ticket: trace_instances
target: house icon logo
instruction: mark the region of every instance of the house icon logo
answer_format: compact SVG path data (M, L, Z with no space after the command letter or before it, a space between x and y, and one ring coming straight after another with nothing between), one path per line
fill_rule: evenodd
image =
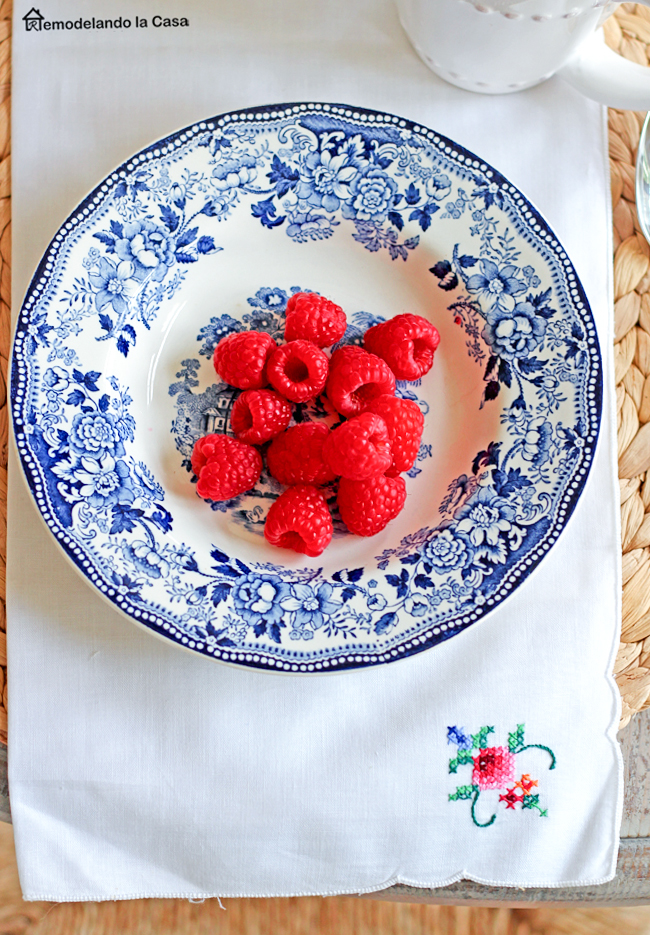
M32 7L29 11L23 18L25 25L27 31L40 31L42 27L42 23L44 18L40 11Z

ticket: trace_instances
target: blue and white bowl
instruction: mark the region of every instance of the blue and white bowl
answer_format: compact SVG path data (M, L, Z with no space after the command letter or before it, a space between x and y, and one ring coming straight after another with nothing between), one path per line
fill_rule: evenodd
M11 394L15 436L26 477L40 514L77 570L115 607L156 634L195 652L230 663L277 672L325 672L382 664L429 648L480 621L524 581L559 537L583 489L596 445L601 409L601 364L593 317L571 262L546 222L517 189L485 162L433 131L395 116L340 105L301 103L249 109L197 123L137 153L99 185L63 224L39 265L19 315L13 352ZM265 473L254 490L226 503L207 503L197 497L188 460L195 440L208 431L226 431L236 391L219 382L210 358L222 336L243 329L265 330L281 340L286 299L295 291L319 291L345 308L350 326L343 341L359 343L367 326L407 311L428 317L442 334L433 369L418 383L398 383L398 394L416 401L426 416L418 462L407 476L407 506L383 532L369 539L351 536L338 521L330 547L317 560L268 546L262 534L265 512L281 487ZM325 409L319 403L297 410L298 419L323 418Z

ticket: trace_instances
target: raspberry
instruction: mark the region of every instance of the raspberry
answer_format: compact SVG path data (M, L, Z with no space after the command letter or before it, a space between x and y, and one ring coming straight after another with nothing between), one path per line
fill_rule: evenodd
M270 357L267 368L268 379L272 386L290 400L299 403L304 402L317 396L323 391L327 378L329 362L324 352L313 343L303 340L295 340L277 348Z
M291 407L287 401L273 391L262 389L246 390L239 396L233 406L230 418L230 424L234 433L241 441L251 444L261 444L268 441L286 429L291 419Z
M434 353L440 342L440 336L437 330L431 323L421 316L405 313L370 328L364 334L364 348L386 360L398 380L417 380L429 371L433 363Z
M314 293L296 293L287 302L286 313L285 340L290 341L296 339L304 339L312 342L321 348L330 346L342 338L346 330L347 323L345 314L341 308L329 300Z
M286 485L305 484L322 485L334 480L335 476L323 458L323 445L330 433L325 423L305 422L291 427L273 440L267 452L267 466L270 474L281 483Z
M327 396L337 411L343 415L350 416L360 414L368 401L380 395L395 395L395 377L385 361L357 346L347 345L336 350L330 359L330 370L327 382Z
M330 542L333 534L333 524L325 499L320 491L309 485L291 486L275 500L268 513L264 529L265 538L272 545L288 549L314 557L320 555Z
M222 434L213 434L198 439L194 446L192 457L192 469L198 478L197 491L202 498L215 501L228 500L252 488L259 479L262 468L262 459L260 454L255 448L238 440Z
M387 395L378 397L367 404L364 411L374 413L382 418L386 425L391 444L392 454L392 464L383 472L390 477L394 477L410 469L415 462L419 449L424 423L424 416L415 402L397 397Z
M371 536L381 531L403 508L406 497L406 487L403 477L392 478L380 475L363 481L355 481L344 478L339 481L338 504L341 518L351 533L361 536Z
M241 389L260 388L268 382L265 369L269 356L278 346L268 333L254 331L245 331L229 335L220 341L214 352L214 365L218 375L228 384Z
M343 423L330 433L323 446L323 455L332 470L343 477L359 481L382 474L389 468L393 460L388 431L384 421L381 417L370 412L366 412Z

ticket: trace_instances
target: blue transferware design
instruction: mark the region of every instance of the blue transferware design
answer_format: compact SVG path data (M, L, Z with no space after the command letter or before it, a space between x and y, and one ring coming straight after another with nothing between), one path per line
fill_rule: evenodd
M142 151L99 186L63 225L40 264L19 315L12 362L12 408L19 453L36 505L61 545L84 576L130 618L182 646L227 662L289 672L331 671L387 662L421 651L460 632L494 608L529 574L559 536L583 488L598 436L601 399L601 363L591 314L570 261L543 220L512 185L482 161L434 132L389 115L332 105L300 104L260 108L226 115L192 126ZM267 546L260 533L269 502L282 488L265 473L254 491L226 503L205 504L192 494L189 458L195 439L209 431L229 431L229 411L238 392L215 380L211 354L222 336L243 329L265 330L282 341L285 306L298 285L249 281L237 297L247 311L224 310L194 320L193 345L184 342L165 390L172 416L155 428L175 467L154 466L144 431L150 400L134 373L149 358L157 365L176 303L199 295L206 262L235 256L231 245L244 229L299 265L303 251L346 240L380 264L410 262L420 251L436 260L425 275L430 298L447 309L447 325L463 333L467 359L483 375L474 407L486 416L497 411L500 422L490 442L475 449L462 474L449 478L447 493L419 527L393 538L357 540L359 562L333 567L328 557L309 561ZM407 491L427 498L434 443L426 431L417 461L407 480ZM374 310L347 307L350 325L343 341L360 343L365 329L382 318ZM294 419L337 419L323 398L295 409ZM431 387L400 383L397 390L429 412ZM345 548L351 539L335 514L335 487L325 491L335 515L336 541ZM203 524L206 514L225 521L206 540ZM244 545L227 531L240 529Z

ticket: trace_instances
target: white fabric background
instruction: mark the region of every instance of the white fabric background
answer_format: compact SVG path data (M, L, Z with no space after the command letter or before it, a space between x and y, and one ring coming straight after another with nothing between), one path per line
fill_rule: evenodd
M619 555L611 400L608 392L597 461L567 531L531 578L490 617L432 651L379 669L315 678L296 678L231 669L168 647L114 612L70 568L35 513L15 461L10 476L8 589L10 725L10 791L21 882L26 899L91 900L154 896L334 894L377 890L396 882L431 887L465 877L492 884L556 886L602 882L614 875L620 813L621 765L615 738L619 702L610 673L618 629ZM277 0L217 0L128 0L48 0L46 17L189 15L190 28L27 34L21 19L30 4L16 4L13 109L14 308L18 307L39 258L67 214L114 166L148 143L194 121L232 108L284 101L338 101L398 113L448 135L497 167L539 207L570 253L590 299L610 372L609 198L603 111L558 81L509 97L479 97L447 86L426 69L406 42L390 0ZM558 767L549 773L544 753L531 751L518 762L538 779L547 816L502 810L489 830L472 826L468 802L448 802L448 793L471 778L468 766L449 777L446 725L496 725L495 744L523 721L529 741L553 747Z

